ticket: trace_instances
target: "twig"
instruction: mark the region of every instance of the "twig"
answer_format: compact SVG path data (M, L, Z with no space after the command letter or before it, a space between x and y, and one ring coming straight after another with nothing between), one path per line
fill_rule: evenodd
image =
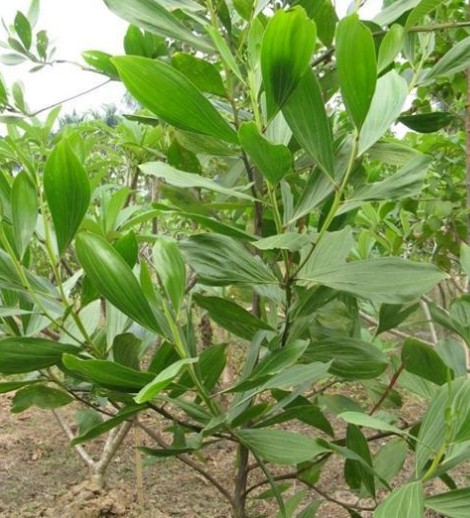
M389 384L380 398L369 413L369 415L373 415L380 407L392 390L404 368L404 364L402 362L400 366L390 380Z
M101 478L112 460L116 452L128 433L133 423L132 421L126 421L118 428L113 429L109 434L101 455L100 459L96 467L96 474Z
M145 507L144 486L143 479L142 456L141 451L138 449L142 446L141 435L141 429L138 425L138 416L136 416L134 424L135 457L135 467L136 485L137 499L138 505L140 509L141 514L143 515Z
M434 323L432 320L432 317L429 308L428 304L425 300L421 299L420 304L426 319L428 322L430 332L432 339L433 345L436 346L439 340Z

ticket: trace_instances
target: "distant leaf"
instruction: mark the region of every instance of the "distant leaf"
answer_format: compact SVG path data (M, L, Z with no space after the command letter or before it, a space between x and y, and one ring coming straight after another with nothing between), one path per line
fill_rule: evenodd
M266 250L279 249L288 250L292 252L298 251L305 246L312 242L310 240L306 235L295 232L285 232L285 233L264 238L262 238L256 241L252 242L252 245L259 250Z
M115 362L138 371L140 368L140 353L142 349L142 340L141 340L131 333L123 333L115 336L112 343L113 358Z
M342 419L348 423L353 424L357 426L367 427L376 430L387 431L399 435L403 433L400 429L384 421L370 415L361 413L353 412L343 412L338 417Z
M235 240L222 235L210 234L200 234L191 237L181 242L182 251L191 267L199 277L199 281L204 284L219 286L234 284L277 284L277 279L269 268L251 254L239 243Z
M181 253L176 241L173 241L167 238L159 238L156 242L153 248L153 257L155 269L170 300L176 313L178 313L185 293L186 281L186 267Z
M183 41L204 52L213 52L213 47L206 39L186 28L184 24L173 14L155 0L128 0L124 3L120 0L103 0L108 8L118 16L133 24L159 36Z
M393 479L401 470L406 459L408 451L408 446L405 440L398 438L389 441L383 446L380 449L373 458L373 464L374 468L380 475L383 478L390 483Z
M22 171L14 179L11 195L11 204L13 229L17 248L21 258L29 245L31 238L35 230L39 211L38 194L35 187L29 178L26 172Z
M460 254L460 260L461 266L467 276L470 277L470 246L468 245L464 242L461 243Z
M468 36L451 47L451 49L438 61L424 77L423 81L421 81L421 85L428 85L434 82L435 79L442 76L448 76L465 70L469 67L470 61L470 36Z
M155 317L137 280L128 264L114 249L111 245L99 236L88 233L83 233L78 236L76 243L76 250L78 259L88 277L99 292L115 306L131 318L145 327L158 333L163 333Z
M468 511L470 507L470 488L462 488L461 489L457 489L448 492L426 497L424 503L425 507L433 510L439 514L452 518L468 518Z
M407 30L414 26L424 18L428 14L437 8L444 0L421 0L418 4L411 12L408 16L406 21L405 28Z
M328 450L318 445L315 439L309 437L298 433L279 430L253 430L242 430L237 434L245 445L251 449L264 460L278 464L284 464L293 465L313 459L317 455Z
M31 2L27 12L27 17L31 26L34 27L36 24L38 20L40 11L40 0L31 0Z
M437 131L447 126L456 120L454 115L448 112L432 112L428 113L413 115L399 117L398 121L414 131L421 133L429 133Z
M179 71L162 61L135 56L121 56L112 58L112 62L116 67L122 80L129 91L139 102L159 117L177 128L204 134L232 143L237 143L237 136L235 132L198 88ZM158 95L154 95L157 90Z
M268 324L256 317L234 302L218 297L203 296L198 294L194 294L193 298L198 305L207 310L211 319L223 328L240 337L251 341L258 330L270 330L271 328Z
M396 71L392 71L382 76L377 82L375 93L370 106L369 111L360 132L359 143L359 155L361 155L381 138L400 115L408 94L408 86L405 80Z
M74 398L66 392L43 385L36 384L22 388L13 396L11 411L14 413L20 413L32 406L36 406L42 409L50 410L64 406L72 402Z
M404 42L404 30L402 26L394 23L385 35L380 45L378 56L377 67L379 73L380 73L393 63L393 62L401 50Z
M405 340L401 353L401 358L404 366L407 371L418 376L422 377L441 386L454 377L453 373L441 358L434 348L418 340L409 338Z
M14 53L7 53L9 54L4 54L0 55L0 62L6 65L17 65L22 63L28 59L24 56L20 54Z
M171 64L191 81L202 91L223 97L227 96L223 82L218 70L212 63L187 53L179 52L175 52L172 56Z
M143 453L151 457L164 458L172 457L188 453L194 452L195 448L193 447L168 448L163 448L159 449L153 448L143 447L139 448Z
M419 4L420 0L398 0L385 7L373 20L374 23L381 26L388 25L395 21L399 19L403 14L412 9L418 4Z
M251 196L236 189L230 189L225 187L214 181L196 174L180 171L163 162L149 162L139 166L142 171L146 174L161 178L171 185L182 188L192 188L192 187L205 189L228 196L250 200L254 200Z
M239 139L243 148L267 180L272 184L279 182L291 169L293 160L290 150L284 145L273 144L260 135L254 122L251 122L242 124L239 130Z
M15 391L24 387L27 386L40 382L42 380L33 380L29 381L22 381L4 382L0 382L0 394L9 393L7 392Z
M374 518L422 518L424 511L424 496L423 487L421 481L417 481L403 485L393 491L379 506L374 513Z
M44 189L46 198L51 214L55 229L59 253L62 254L70 243L79 227L87 211L91 197L90 183L85 169L67 141L63 139L53 150L46 162L44 172Z
M283 107L282 112L297 141L328 176L334 177L334 165L333 140L319 83L313 71L309 70L303 76Z
M298 6L285 11L279 9L269 21L264 33L260 53L261 67L266 98L268 119L272 117L279 108L281 108L298 84L302 77L308 70L316 42L316 24L308 18L304 10Z
M414 301L446 277L444 273L431 264L421 263L390 257L359 261L336 265L316 271L307 276L299 275L299 279L317 283L380 303L400 304Z
M18 11L15 17L14 24L14 28L25 48L28 50L30 49L32 41L32 32L31 25L28 19L22 12Z
M40 338L17 337L15 338L8 338L0 341L0 371L4 374L16 374L29 372L59 364L64 353L77 354L80 349L71 345L63 344Z
M336 56L338 75L343 99L348 112L356 127L360 129L367 115L374 94L377 78L377 71L375 47L373 37L370 29L361 23L357 14L352 14L342 19L337 26L336 35Z

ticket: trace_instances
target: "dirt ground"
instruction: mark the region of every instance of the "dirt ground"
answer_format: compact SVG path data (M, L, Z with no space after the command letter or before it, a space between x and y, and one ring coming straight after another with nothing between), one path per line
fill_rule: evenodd
M101 517L158 518L182 517L189 518L229 518L230 508L217 491L202 477L177 460L167 459L144 467L144 511L137 506L134 439L132 432L108 469L106 488L100 490L87 481L88 470L68 444L68 440L49 412L33 409L18 415L9 414L10 395L0 395L0 518L97 518ZM209 447L205 460L205 468L228 488L232 487L233 477L233 453L229 446ZM341 487L342 465L341 460L333 459L323 470L318 486L335 498L350 503L358 503L350 493ZM276 517L275 505L269 501L251 498L249 502L250 518ZM350 518L349 514L337 505L325 501L316 515L320 518ZM413 403L408 410L415 418L420 408ZM305 498L306 502L319 497L315 493L308 491ZM432 492L439 492L446 489L437 485ZM305 489L298 481L293 490ZM70 418L74 410L68 409L64 415ZM469 467L462 471L462 478L470 472ZM156 446L150 441L145 441L145 446ZM86 447L90 453L98 446ZM372 514L363 512L362 517L367 518ZM366 506L372 502L359 502Z

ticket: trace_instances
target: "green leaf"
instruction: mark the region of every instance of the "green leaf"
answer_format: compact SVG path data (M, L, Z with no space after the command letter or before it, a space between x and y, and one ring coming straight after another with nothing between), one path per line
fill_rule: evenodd
M266 461L278 464L283 464L292 465L311 460L316 456L328 450L318 445L316 440L307 436L298 433L279 430L264 430L252 429L250 430L242 430L237 434L242 442L249 448Z
M418 5L414 8L408 16L405 25L405 29L408 30L422 20L422 18L437 8L444 0L421 0Z
M147 402L153 399L172 382L175 377L179 375L184 368L189 364L192 364L198 361L198 359L191 358L189 359L182 359L177 361L158 374L153 380L140 390L134 400L139 404Z
M374 513L374 518L422 518L424 514L424 495L422 483L418 481L406 484L394 490L379 506Z
M401 470L407 457L408 447L406 441L400 438L389 440L384 446L382 446L373 459L373 465L376 472L383 478L390 483L393 479Z
M119 75L117 69L111 61L112 55L98 50L90 50L82 52L82 56L85 62L92 67L103 74L104 74L112 79L119 79Z
M7 392L15 391L24 387L27 386L40 382L42 380L34 380L30 381L26 381L6 382L0 382L0 394L9 393Z
M386 304L382 304L379 313L379 323L375 333L377 335L383 332L387 331L396 327L404 321L419 308L419 304L413 304L403 308L403 305Z
M453 370L456 377L463 376L467 376L465 345L462 342L451 337L445 339L440 341L436 346L436 351L446 364Z
M393 257L386 257L363 261L357 261L332 266L318 271L306 276L299 274L299 279L318 283L342 291L380 303L401 304L414 301L427 292L440 281L446 278L446 274L441 271L432 264L420 263Z
M70 243L78 229L87 211L91 197L90 183L85 169L67 141L63 139L53 150L46 162L44 172L44 191L54 225L59 253L62 254Z
M37 190L29 178L26 172L22 171L15 177L12 188L11 197L11 215L16 246L21 258L29 245L32 236L35 230L39 211L38 196Z
M439 385L444 385L448 380L453 378L454 374L444 362L434 348L418 340L409 338L405 340L401 353L401 360L406 370L411 373L433 382Z
M398 121L414 131L421 133L429 133L437 131L447 126L456 120L454 115L448 112L432 112L428 113L413 115L399 117Z
M228 97L221 77L215 65L205 60L189 54L181 52L175 52L172 56L171 60L172 66L187 77L199 90L223 97Z
M181 242L182 251L191 267L199 277L199 281L204 284L218 286L234 284L248 285L265 284L277 284L277 280L272 271L258 259L249 253L243 246L233 239L225 236L213 234L200 234L191 237Z
M346 459L344 467L344 475L346 483L355 491L360 491L362 485L371 497L375 498L375 482L373 473L369 469L365 469L362 463L351 459ZM357 426L348 423L346 438L346 444L349 449L357 454L372 468L372 459L367 440Z
M25 387L19 390L15 395L12 402L11 412L16 413L22 412L32 406L36 406L42 409L50 410L64 406L72 402L74 398L66 392L43 385L36 384L34 385Z
M313 71L309 70L303 76L283 107L282 112L297 141L328 176L334 177L334 163L333 140L320 86Z
M411 147L395 142L376 142L368 151L368 155L371 160L389 163L387 164L398 166L404 166L413 159L422 156L420 152Z
M367 116L361 129L359 140L359 155L361 155L382 137L399 116L408 95L408 86L405 80L394 69L392 71L382 76L377 82L376 89Z
M194 293L193 298L197 304L208 311L209 315L218 325L236 335L247 340L251 341L258 330L269 330L273 329L269 325L253 315L237 304L231 301L219 297L209 296L204 296Z
M128 0L124 3L120 0L103 0L108 8L118 16L132 24L159 36L174 39L177 41L183 41L204 52L213 52L213 47L206 39L186 28L184 24L180 22L178 18L170 12L156 0Z
M259 134L256 124L252 122L242 124L239 130L239 139L242 146L245 151L253 161L256 166L265 177L271 184L277 183L291 170L293 158L289 149L283 145L272 144Z
M350 411L342 413L337 416L342 419L348 423L353 425L367 427L376 430L385 431L400 435L400 434L404 433L400 429L390 424L375 417L365 414L357 412Z
M468 278L469 276L470 278L470 246L468 245L464 242L461 243L460 254L460 260L461 266Z
M372 344L348 337L339 337L327 339L312 343L305 352L304 357L304 361L309 361L332 362L329 372L342 378L355 380L362 379L371 379L376 377L383 373L389 363L386 356L376 347Z
M82 435L86 433L97 426L101 425L103 423L103 419L102 414L95 410L90 408L86 408L82 410L78 410L75 414L75 420L78 426L78 434Z
M178 128L211 136L232 143L237 143L237 136L235 132L209 101L193 83L186 78L186 76L171 66L161 61L135 56L122 56L112 58L112 62L116 67L122 80L129 91L140 103L166 122ZM159 95L154 95L157 90Z
M186 285L186 269L185 264L177 243L167 238L159 238L156 242L153 248L153 259L155 268L167 295L171 301L175 312L178 313L184 297Z
M144 387L154 379L154 375L147 372L141 372L108 360L81 359L65 353L63 357L63 362L66 367L92 383L113 390L124 392L137 392Z
M378 73L380 73L393 63L393 62L401 50L404 42L404 30L402 26L398 24L393 24L384 37L380 45L377 62L377 67Z
M306 235L295 232L286 232L282 234L270 236L266 238L262 238L256 241L252 242L252 245L259 250L268 250L277 249L288 250L292 252L296 252L311 242L309 238Z
M173 186L186 189L189 188L200 188L205 189L222 194L226 196L235 197L248 200L254 200L251 196L241 192L233 188L226 188L214 181L196 174L180 171L163 162L149 162L139 166L143 173L164 179L169 184Z
M421 84L426 85L432 84L436 78L443 76L449 76L465 70L469 67L470 61L470 36L468 36L451 47L451 49L437 62L425 76Z
M142 347L142 341L131 333L123 333L115 336L112 343L112 348L114 361L120 364L138 371L140 367L140 362L139 360ZM106 318L110 318L108 314Z
M374 41L370 29L361 23L357 14L353 14L344 18L339 22L336 32L336 58L338 74L343 101L351 118L358 130L362 127L368 113L375 90L377 79L377 67Z
M468 518L468 511L470 507L470 488L462 488L460 489L456 489L448 492L435 495L426 498L424 503L425 507L433 510L437 513L452 518Z
M118 309L143 326L160 334L162 330L137 280L128 264L108 242L96 235L88 233L82 233L76 239L76 251L78 259L85 272L97 290Z
M14 27L16 32L23 44L26 49L29 50L31 46L32 40L32 31L30 23L28 19L22 12L18 11L15 17L14 23Z
M165 458L172 457L188 453L194 452L195 448L193 447L169 448L159 449L144 447L138 449L145 454L154 457L161 458Z
M260 56L263 81L266 97L268 120L272 117L284 104L310 66L310 60L316 44L316 24L308 18L304 10L298 6L285 11L279 9L268 23L265 30L261 46Z
M132 269L137 262L138 258L138 246L139 246L136 235L132 230L126 234L113 243L113 247L126 262Z
M380 12L372 21L376 24L382 26L388 25L397 20L406 12L414 8L421 0L397 0L389 5Z
M20 337L8 338L0 341L0 371L4 374L13 374L29 372L59 364L64 353L77 354L80 350L75 346L63 344L40 338Z
M214 27L210 25L206 25L205 28L206 32L208 33L227 68L231 70L235 75L243 84L244 78L240 70L235 58L220 32Z

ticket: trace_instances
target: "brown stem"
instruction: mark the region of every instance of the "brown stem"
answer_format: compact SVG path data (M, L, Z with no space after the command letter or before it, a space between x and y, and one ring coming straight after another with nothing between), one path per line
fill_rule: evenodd
M373 415L377 411L388 396L392 390L404 368L403 362L399 367L390 380L389 384L380 398L369 413L369 415Z
M237 472L235 480L235 486L233 506L233 518L246 518L246 510L245 512L246 505L247 491L249 451L247 447L241 444L237 448Z

